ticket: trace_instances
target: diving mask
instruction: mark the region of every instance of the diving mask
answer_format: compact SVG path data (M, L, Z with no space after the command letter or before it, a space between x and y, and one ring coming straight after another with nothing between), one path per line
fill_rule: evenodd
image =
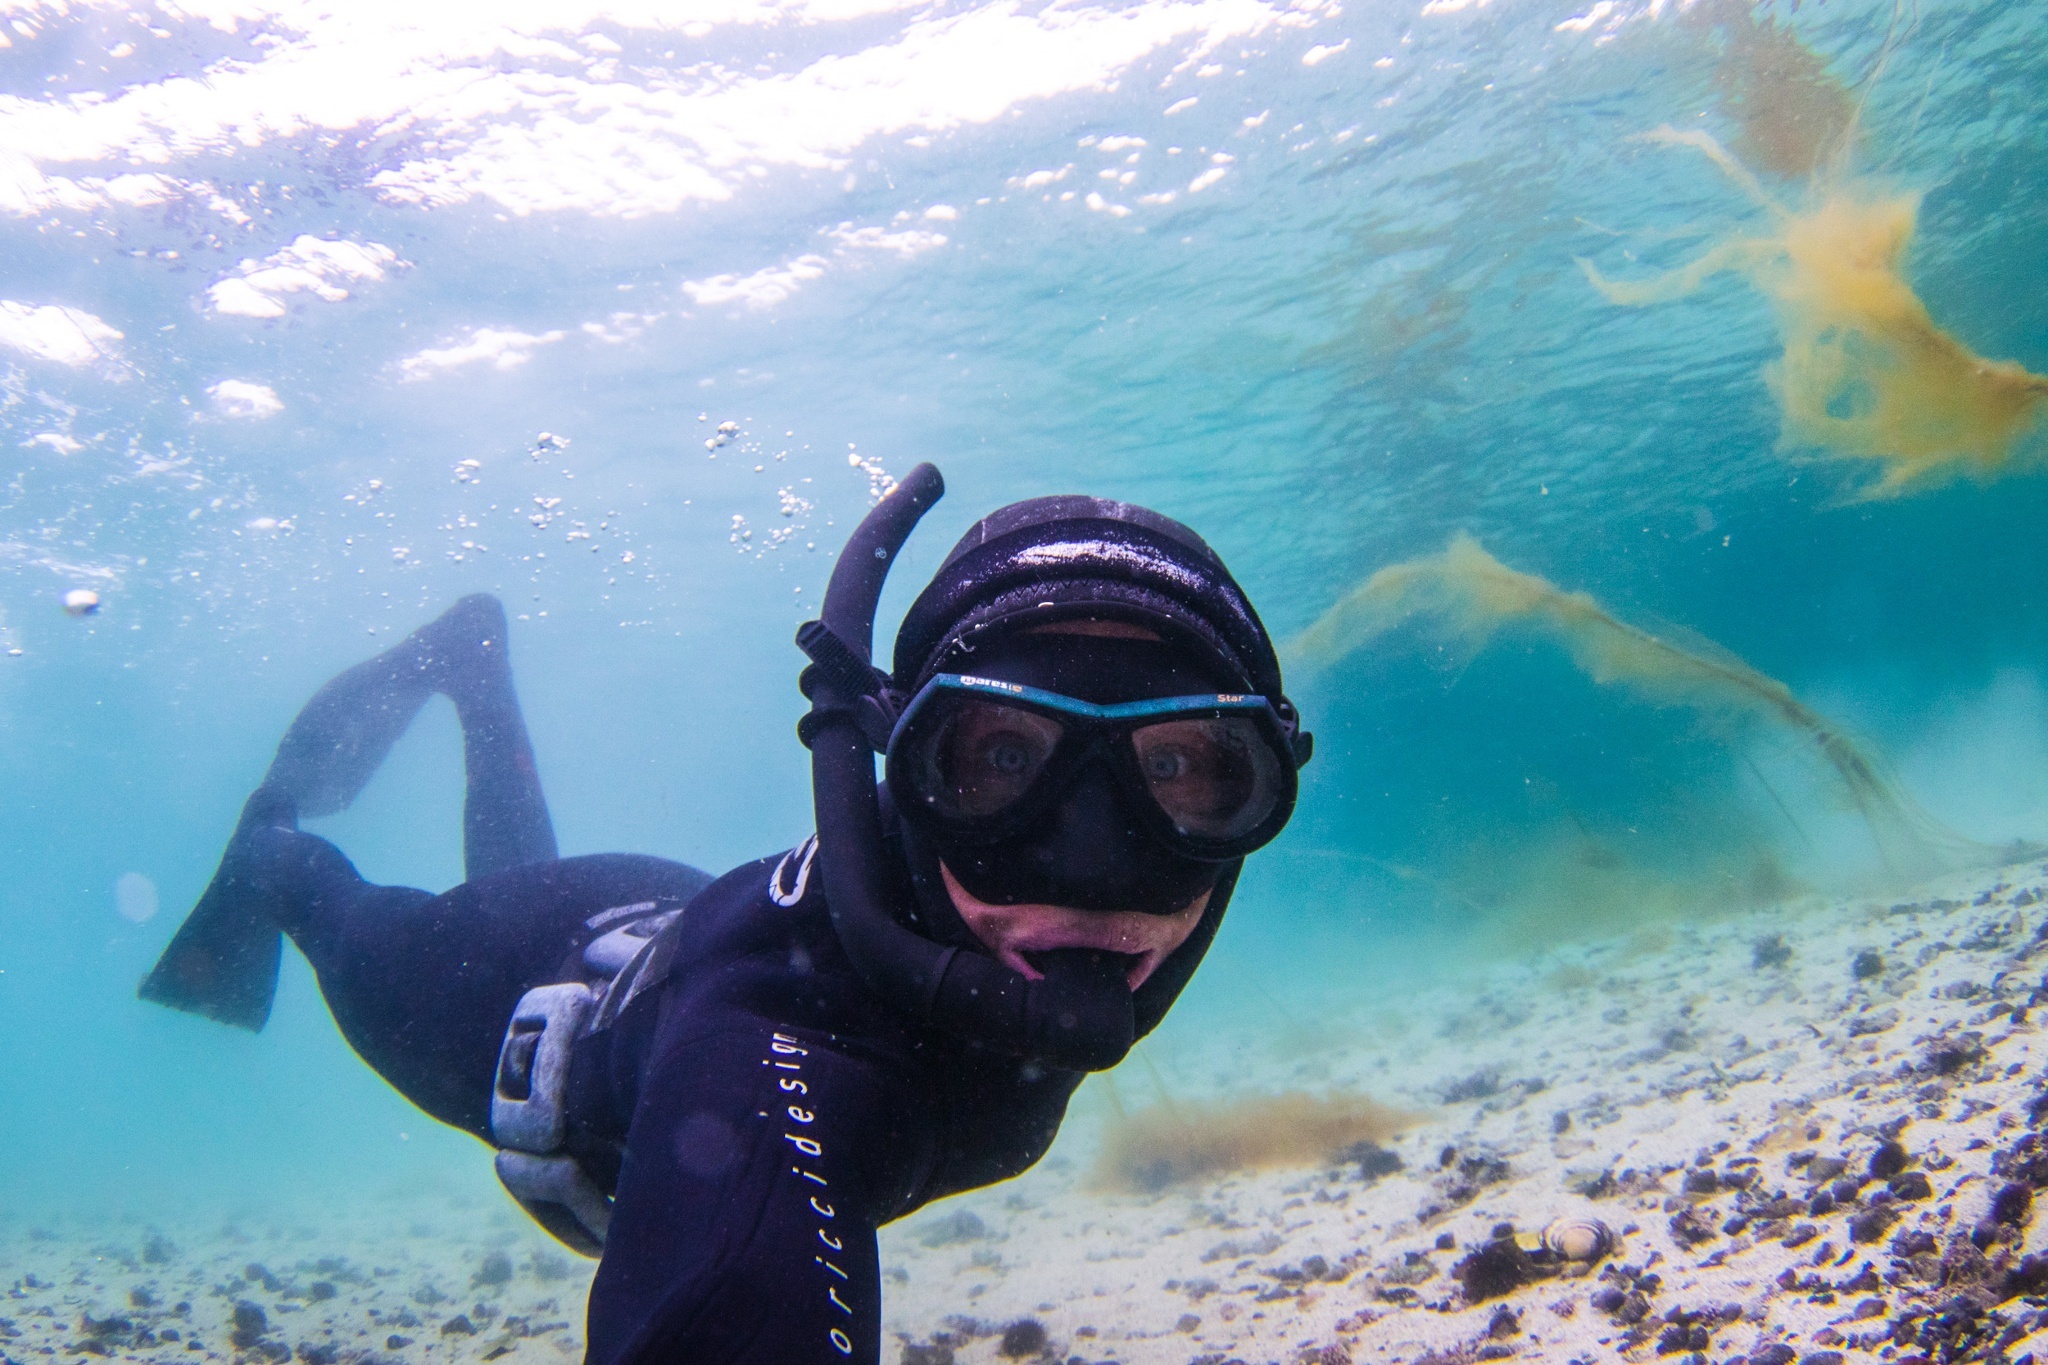
M1299 740L1264 696L1216 693L1100 704L1013 682L945 672L932 678L904 709L887 746L887 777L900 808L950 837L972 843L993 843L1019 834L1065 794L1092 759L1102 756L1131 809L1160 844L1183 856L1211 863L1240 858L1272 839L1286 823L1296 799Z

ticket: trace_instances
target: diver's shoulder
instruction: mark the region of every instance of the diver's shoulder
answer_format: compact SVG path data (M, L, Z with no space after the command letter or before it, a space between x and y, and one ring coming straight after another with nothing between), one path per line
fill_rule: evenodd
M708 885L700 898L705 904L762 907L782 912L824 909L821 879L814 874L817 844L814 835L792 848L745 863L726 872Z

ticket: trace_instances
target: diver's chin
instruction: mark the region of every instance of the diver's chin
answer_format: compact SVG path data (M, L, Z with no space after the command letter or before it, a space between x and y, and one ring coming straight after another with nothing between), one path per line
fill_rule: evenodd
M1031 955L1061 949L1087 949L1114 954L1125 960L1127 985L1134 993L1163 961L1187 939L1204 914L1213 890L1204 890L1179 910L1167 915L1134 911L1098 911L1046 904L998 905L984 902L965 889L941 859L939 866L945 887L959 915L976 937L1000 961L1029 980L1043 980L1044 973L1033 961Z

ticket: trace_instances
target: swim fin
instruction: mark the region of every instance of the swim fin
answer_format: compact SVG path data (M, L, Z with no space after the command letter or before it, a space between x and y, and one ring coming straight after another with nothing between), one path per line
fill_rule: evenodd
M281 960L282 938L272 907L274 896L254 845L276 829L297 830L296 810L290 795L265 785L250 796L213 880L138 990L139 998L254 1031L264 1028L274 1000Z
M263 785L290 794L303 817L332 815L350 806L432 695L437 691L454 693L477 667L475 661L492 657L502 671L506 624L502 606L488 593L464 597L436 619L377 656L348 669L325 684L298 713L282 739Z

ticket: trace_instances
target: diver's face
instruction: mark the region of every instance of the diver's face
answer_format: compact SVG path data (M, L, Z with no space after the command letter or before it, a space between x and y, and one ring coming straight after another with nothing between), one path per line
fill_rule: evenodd
M1037 826L999 844L941 848L940 868L949 897L965 924L998 960L1032 980L1042 976L1031 955L1051 949L1082 948L1115 953L1126 959L1126 981L1134 992L1190 935L1207 908L1223 865L1184 858L1149 839L1106 766L1084 770ZM1046 625L985 646L958 666L975 674L1103 704L1233 690L1232 682L1168 646L1150 630L1120 622L1085 620Z

